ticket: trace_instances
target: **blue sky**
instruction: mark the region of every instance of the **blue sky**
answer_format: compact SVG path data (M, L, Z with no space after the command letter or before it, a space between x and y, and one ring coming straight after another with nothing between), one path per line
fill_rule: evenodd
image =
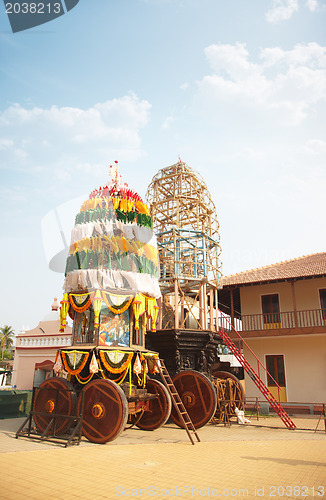
M324 251L326 238L323 221L326 168L325 104L326 92L326 1L321 0L81 0L77 6L60 18L33 29L13 34L2 2L0 6L0 164L1 174L0 197L2 219L1 250L2 291L0 325L11 324L18 332L22 325L34 327L47 312L55 295L61 300L63 275L49 270L50 253L61 249L57 239L58 221L67 233L81 198L108 180L108 165L118 159L124 180L144 197L149 183L159 169L175 163L179 157L203 175L215 202L221 227L223 273L228 274L311 253Z

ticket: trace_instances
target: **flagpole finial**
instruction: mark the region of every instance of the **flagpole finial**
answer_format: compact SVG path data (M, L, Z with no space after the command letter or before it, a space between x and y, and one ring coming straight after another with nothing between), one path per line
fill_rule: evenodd
M114 164L109 166L110 170L110 175L112 179L112 181L116 184L122 181L122 179L121 175L119 171L119 167L118 162L119 161L115 160Z

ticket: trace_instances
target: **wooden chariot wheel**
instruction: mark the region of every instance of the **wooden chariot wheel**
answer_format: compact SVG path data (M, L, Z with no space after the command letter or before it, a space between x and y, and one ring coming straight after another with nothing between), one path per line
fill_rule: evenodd
M148 393L158 395L158 397L149 401L149 410L144 412L140 419L137 422L137 415L131 415L131 421L136 422L136 426L141 429L151 431L160 427L166 423L170 416L172 405L171 398L165 386L158 380L148 378L146 382L146 388Z
M216 410L217 402L216 390L211 382L206 376L199 372L191 370L187 370L176 374L173 378L173 382L190 417L194 426L196 429L201 427L208 423L214 415ZM183 427L180 419L174 407L173 406L171 413L171 418L178 426Z
M73 423L71 418L67 418L65 417L73 416L76 408L77 397L75 392L71 383L64 379L59 377L53 377L43 382L35 392L33 407L33 412L39 412L39 414L34 414L34 421L38 432L43 434L55 414L63 415L55 418L55 435L63 434L71 425ZM53 430L52 425L50 430Z
M214 371L212 374L214 378L214 384L216 388L218 402L215 417L219 422L224 422L229 420L229 418L235 415L235 407L242 411L244 404L244 389L239 379L231 373L224 371Z
M83 409L83 415L82 430L84 435L89 441L97 443L105 443L113 440L118 437L125 427L128 419L128 404L127 399L122 389L113 381L106 379L95 379L87 384L83 389L78 399L77 408L77 414L80 415Z

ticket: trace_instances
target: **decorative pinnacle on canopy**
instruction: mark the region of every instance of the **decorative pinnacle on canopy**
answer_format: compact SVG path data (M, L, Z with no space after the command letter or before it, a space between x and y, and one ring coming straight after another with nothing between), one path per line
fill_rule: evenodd
M114 183L117 184L122 182L122 177L120 173L119 168L118 161L116 161L115 160L114 165L110 165L110 175Z
M141 197L133 190L129 188L128 184L122 181L122 177L119 170L118 161L115 161L113 165L110 165L109 170L110 175L112 180L104 186L94 190L90 193L89 198L102 197L119 197L132 199L136 201L143 203Z

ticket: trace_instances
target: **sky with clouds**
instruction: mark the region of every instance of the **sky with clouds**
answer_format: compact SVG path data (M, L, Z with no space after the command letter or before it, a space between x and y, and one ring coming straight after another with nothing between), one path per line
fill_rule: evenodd
M159 169L177 162L179 156L204 177L216 206L220 225L223 273L228 274L324 250L326 238L323 221L326 168L326 31L326 0L80 0L76 7L61 17L39 27L13 34L2 2L0 6L0 142L1 264L2 284L0 325L10 324L18 331L24 325L33 328L48 311L55 295L61 300L63 275L50 269L50 259L63 248L80 203L88 193L108 181L108 165L118 159L124 180L144 197L150 181Z

